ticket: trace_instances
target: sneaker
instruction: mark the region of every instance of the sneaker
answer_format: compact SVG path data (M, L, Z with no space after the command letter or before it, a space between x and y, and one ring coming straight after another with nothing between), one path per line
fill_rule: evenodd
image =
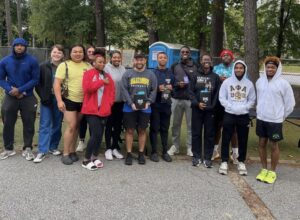
M212 161L210 160L204 160L203 165L204 163L204 167L209 168L213 168Z
M17 153L13 150L4 150L0 155L0 160L3 160L7 158L16 154Z
M33 161L34 163L38 163L42 162L43 158L44 159L46 155L45 153L38 153L34 160Z
M211 160L214 161L216 159L220 158L220 155L218 151L216 150L214 150L213 153Z
M132 165L132 159L133 161L132 157L132 154L131 153L127 153L125 161L125 165Z
M77 162L79 159L78 155L74 152L73 152L69 154L70 159L74 162Z
M61 159L62 163L66 165L70 165L73 164L73 160L71 159L69 155L63 155Z
M234 153L232 153L231 156L231 158L233 162L233 164L238 165L239 163L238 159L239 155L240 154Z
M190 148L187 148L187 154L185 155L192 157L193 157L193 154Z
M151 153L150 160L154 162L159 162L159 158L157 153L153 153L152 155Z
M138 157L138 163L142 165L143 165L147 162L145 160L144 153L143 152L139 152Z
M84 142L84 140L80 140L76 149L76 152L83 152L85 150L86 146Z
M26 160L29 161L33 160L35 157L33 153L32 152L31 148L27 147L24 151L23 149L22 156L25 157Z
M266 169L261 169L261 170L257 176L256 175L256 180L263 182L268 173L268 170Z
M276 172L272 171L268 171L268 172L263 181L266 183L271 184L272 184L276 181L277 177Z
M192 161L192 165L198 167L199 167L202 162L201 159L194 157L193 157Z
M175 145L172 145L168 151L167 153L171 156L175 155L173 154L178 154L179 152L179 150L177 149Z
M118 159L122 159L125 157L116 149L115 148L112 152L112 155Z
M110 149L109 149L105 151L105 156L106 160L111 160L109 161L113 160L112 150Z
M166 153L162 155L162 159L167 162L172 162L172 159L168 153Z
M227 162L222 162L219 168L219 173L223 175L227 175L228 170L228 166Z
M55 149L53 150L49 150L49 154L50 153L55 156L61 155L61 152L59 150Z
M239 162L237 168L238 170L240 175L242 175L246 176L247 174L247 170L245 164L243 162Z
M91 161L83 161L82 163L82 167L87 169L91 171L97 170L98 169L96 165Z

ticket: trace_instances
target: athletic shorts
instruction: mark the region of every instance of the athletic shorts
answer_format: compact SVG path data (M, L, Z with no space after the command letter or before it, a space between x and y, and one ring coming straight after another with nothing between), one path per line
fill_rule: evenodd
M279 123L267 122L257 119L256 122L256 132L257 136L265 138L267 138L272 141L275 142L277 142L283 139L282 128L282 123Z
M150 120L150 113L145 113L141 111L134 111L132 112L124 112L123 119L123 121L125 129L137 129L135 128L145 129L147 128Z
M81 112L82 104L81 102L74 102L68 99L63 99L63 100L65 104L67 112L68 111L74 111Z

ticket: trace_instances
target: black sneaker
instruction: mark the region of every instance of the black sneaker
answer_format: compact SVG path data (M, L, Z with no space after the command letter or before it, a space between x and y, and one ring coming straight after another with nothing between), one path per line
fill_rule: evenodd
M192 165L198 167L199 167L202 162L201 163L201 159L194 157L193 157L192 161Z
M138 157L138 163L142 165L143 165L147 162L145 160L144 153L143 152L139 152Z
M79 158L75 152L71 153L70 152L69 156L73 162L77 162L79 159Z
M159 158L157 153L153 153L152 155L151 153L150 160L154 162L159 162Z
M64 154L61 159L62 163L66 165L70 165L73 164L73 160L71 159L69 155L64 156Z
M162 155L162 159L167 162L172 162L172 160L171 156L167 153L166 153Z
M133 161L132 157L132 154L131 153L127 153L125 161L125 165L132 165L132 159Z
M206 168L212 168L213 167L212 162L211 160L204 160L204 163L203 163Z

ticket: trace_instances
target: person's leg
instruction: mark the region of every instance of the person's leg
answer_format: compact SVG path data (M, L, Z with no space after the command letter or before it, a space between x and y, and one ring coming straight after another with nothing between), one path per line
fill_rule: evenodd
M160 113L158 109L154 107L152 107L151 110L152 110L150 118L150 130L149 134L150 138L150 141L152 148L151 154L157 153L157 136L159 131L160 123Z
M108 117L106 124L105 131L105 136L106 150L113 149L112 143L113 129L113 121L115 116L112 110L112 114ZM113 110L114 106L114 104L112 107Z
M242 115L244 116L239 116L236 122L237 122L236 129L235 129L237 133L239 146L239 157L237 158L239 162L244 162L246 159L247 151L247 147L249 131L249 121L250 123L249 116L247 115Z
M85 117L82 117L81 122L80 120L79 131L79 139L84 141L85 139L87 127L87 121Z
M40 117L39 128L39 132L38 149L39 153L46 153L49 151L51 131L52 123L54 122L52 119L52 114L51 107L41 104L40 107Z
M278 142L276 142L270 141L271 145L271 170L275 172L276 170L277 165L278 165L280 153L279 149L279 145Z
M174 99L172 99L172 117L173 121L172 128L172 142L174 146L175 146L177 151L179 151L180 143L181 127L184 110L182 107L182 103L181 105L182 100Z
M114 117L113 122L112 143L113 149L121 150L120 149L119 142L122 129L123 119L123 111L122 111L124 103L122 102L120 103L116 103L114 104L113 113Z
M210 161L212 157L214 148L215 129L214 124L214 116L213 112L205 112L205 115L203 115L204 125L204 159Z
M187 100L185 100L184 103L184 108L186 119L187 132L186 141L187 153L189 156L193 156L189 154L191 154L192 140L192 132L191 125L192 127L191 122L192 112L191 105L191 101Z
M3 137L5 151L6 150L12 151L14 148L14 132L15 124L17 119L17 115L19 108L19 102L16 98L5 95L4 100L2 104L2 114L4 115L3 120L4 120L3 129Z
M260 159L262 166L262 168L267 169L267 148L268 138L263 137L259 137L259 153Z
M63 155L66 156L70 154L71 153L75 152L74 146L75 146L77 140L79 123L80 119L79 112L75 111L65 111L64 116L64 120L66 124L66 126L64 134L64 146Z
M34 133L34 127L36 116L37 105L37 101L35 97L33 96L28 96L30 97L26 97L20 100L20 112L23 125L23 133L24 145L23 149L24 151L27 147L28 148L32 149L32 144Z
M57 150L61 139L62 133L61 129L62 125L63 114L58 108L56 102L55 103L51 108L52 108L52 129L50 143L50 150Z
M235 118L233 115L226 113L225 112L223 122L222 141L221 154L222 162L228 162L229 158L229 148L230 140L234 131L235 125Z
M171 110L169 109L170 110L166 110L160 113L160 132L162 147L162 154L166 154L167 153L168 141L168 134L170 123L171 114Z
M202 157L202 119L201 114L199 109L193 107L192 110L192 148L193 156L198 159L201 159Z
M144 113L139 111L138 114L137 122L138 132L138 138L139 148L139 152L144 152L146 141L146 136L147 138L146 131L146 130L148 126L150 119L150 113Z
M125 137L126 147L127 153L131 153L132 151L133 140L134 130L136 129L137 119L137 112L125 112L124 115L124 119L125 133Z
M133 128L127 128L125 132L125 137L126 147L127 153L131 153L132 151L133 140L134 130Z
M140 128L138 130L138 140L139 148L139 152L143 153L145 148L146 140L146 129Z

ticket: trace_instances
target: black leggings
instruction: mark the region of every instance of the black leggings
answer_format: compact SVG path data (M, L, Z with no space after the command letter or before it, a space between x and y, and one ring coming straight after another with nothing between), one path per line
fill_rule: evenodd
M101 144L104 131L107 118L108 117L101 117L93 115L86 115L87 122L89 126L91 134L90 138L87 144L86 152L85 153L85 157L86 159L90 159L92 155L96 157L97 156L99 155L99 151Z

